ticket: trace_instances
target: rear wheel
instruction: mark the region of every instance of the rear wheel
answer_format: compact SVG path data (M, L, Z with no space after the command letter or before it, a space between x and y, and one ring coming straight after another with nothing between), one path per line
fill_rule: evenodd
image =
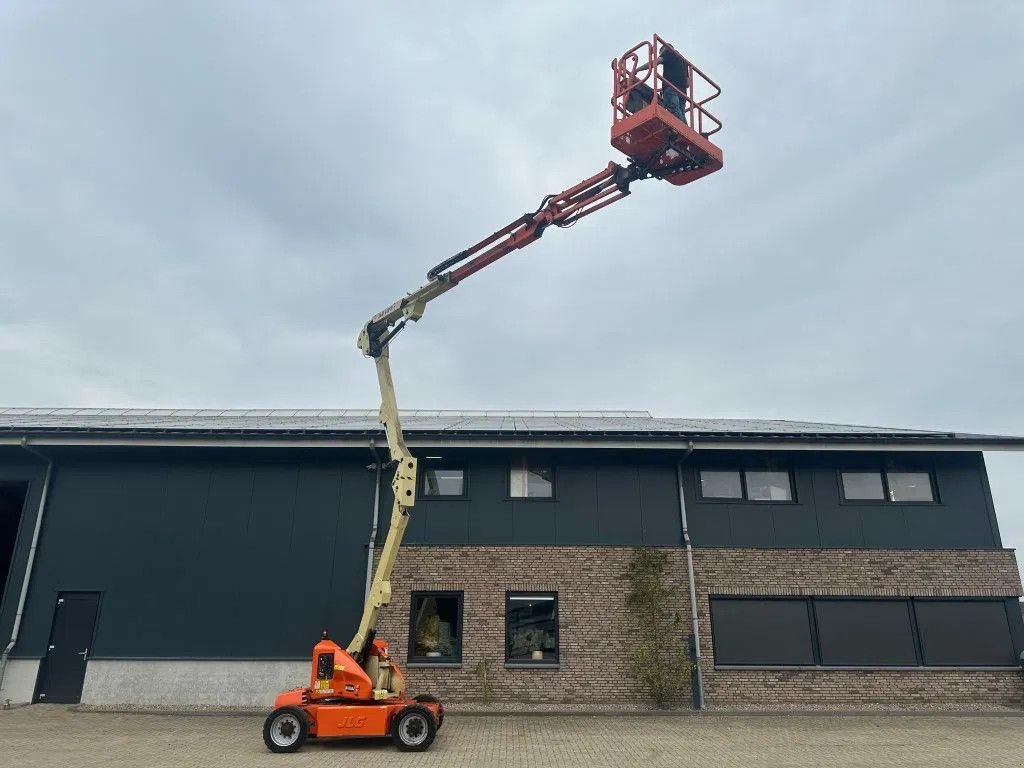
M426 703L441 704L440 699L430 694L422 694L416 696L414 700L419 703ZM437 719L436 725L437 731L442 727L444 720L443 710Z
M274 710L266 719L263 730L264 741L269 750L276 753L296 752L305 741L308 735L308 721L305 712L297 707L287 706Z
M392 741L402 751L423 751L427 749L435 738L437 727L433 714L426 708L416 704L412 704L401 710L394 718L392 722Z

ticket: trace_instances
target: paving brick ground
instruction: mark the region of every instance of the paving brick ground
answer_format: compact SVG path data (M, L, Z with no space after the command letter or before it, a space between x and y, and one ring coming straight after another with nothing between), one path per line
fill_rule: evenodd
M385 742L308 743L297 755L273 755L265 751L260 734L262 718L244 716L123 714L82 712L54 704L0 711L0 764L14 768L42 766L114 768L180 766L199 767L319 766L372 768L376 766L465 768L514 767L601 768L605 766L797 766L987 766L1024 766L1024 719L1019 715L930 715L926 716L828 715L574 716L450 716L429 753L404 755Z

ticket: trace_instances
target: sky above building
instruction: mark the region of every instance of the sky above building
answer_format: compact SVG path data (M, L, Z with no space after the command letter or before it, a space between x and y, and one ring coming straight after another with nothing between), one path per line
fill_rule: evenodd
M378 397L372 366L354 347L366 317L424 281L424 270L620 157L609 145L611 59L657 30L719 83L725 170L684 188L647 180L624 201L497 264L434 304L393 346L401 405L412 408L646 409L659 416L780 418L1024 435L1024 324L1021 193L1024 176L1024 3L886 2L420 3L6 3L0 11L0 400L10 406L367 407ZM1024 453L986 455L1005 545L1024 549Z

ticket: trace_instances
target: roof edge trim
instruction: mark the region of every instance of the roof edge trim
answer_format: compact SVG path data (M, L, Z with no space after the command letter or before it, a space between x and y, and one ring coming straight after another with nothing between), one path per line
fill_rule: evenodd
M864 438L853 440L838 438L815 440L746 439L742 440L672 439L643 440L615 439L497 439L487 438L435 439L411 436L406 441L411 448L634 449L684 451L691 447L702 450L873 451L1024 451L1024 439L1010 438L999 440L965 439L961 443L947 439L934 441L924 438L907 439ZM0 445L18 446L25 439L29 444L52 447L119 447L296 448L364 448L369 444L370 437L329 437L315 438L290 436L270 437L209 436L73 435L16 435L0 436Z

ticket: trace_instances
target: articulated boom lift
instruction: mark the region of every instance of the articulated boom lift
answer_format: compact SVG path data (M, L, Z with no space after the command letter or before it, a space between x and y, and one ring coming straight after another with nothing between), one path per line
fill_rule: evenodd
M280 693L264 726L264 741L273 752L296 751L308 737L390 736L401 750L418 751L428 748L444 718L443 705L433 696L406 697L404 675L389 655L388 644L374 636L379 612L391 599L390 580L417 491L417 459L409 452L404 439L389 361L389 344L408 322L421 319L427 304L493 262L538 240L549 226L566 227L628 195L633 182L649 178L664 179L679 186L722 168L722 151L708 139L722 127L705 106L721 89L656 35L613 61L612 144L631 159L626 167L611 161L605 169L558 194L546 196L536 210L520 217L478 243L439 263L427 273L428 282L373 316L359 334L358 347L375 361L381 397L380 420L385 430L391 460L396 466L393 482L394 502L389 528L356 633L344 650L325 635L314 648L309 686Z

